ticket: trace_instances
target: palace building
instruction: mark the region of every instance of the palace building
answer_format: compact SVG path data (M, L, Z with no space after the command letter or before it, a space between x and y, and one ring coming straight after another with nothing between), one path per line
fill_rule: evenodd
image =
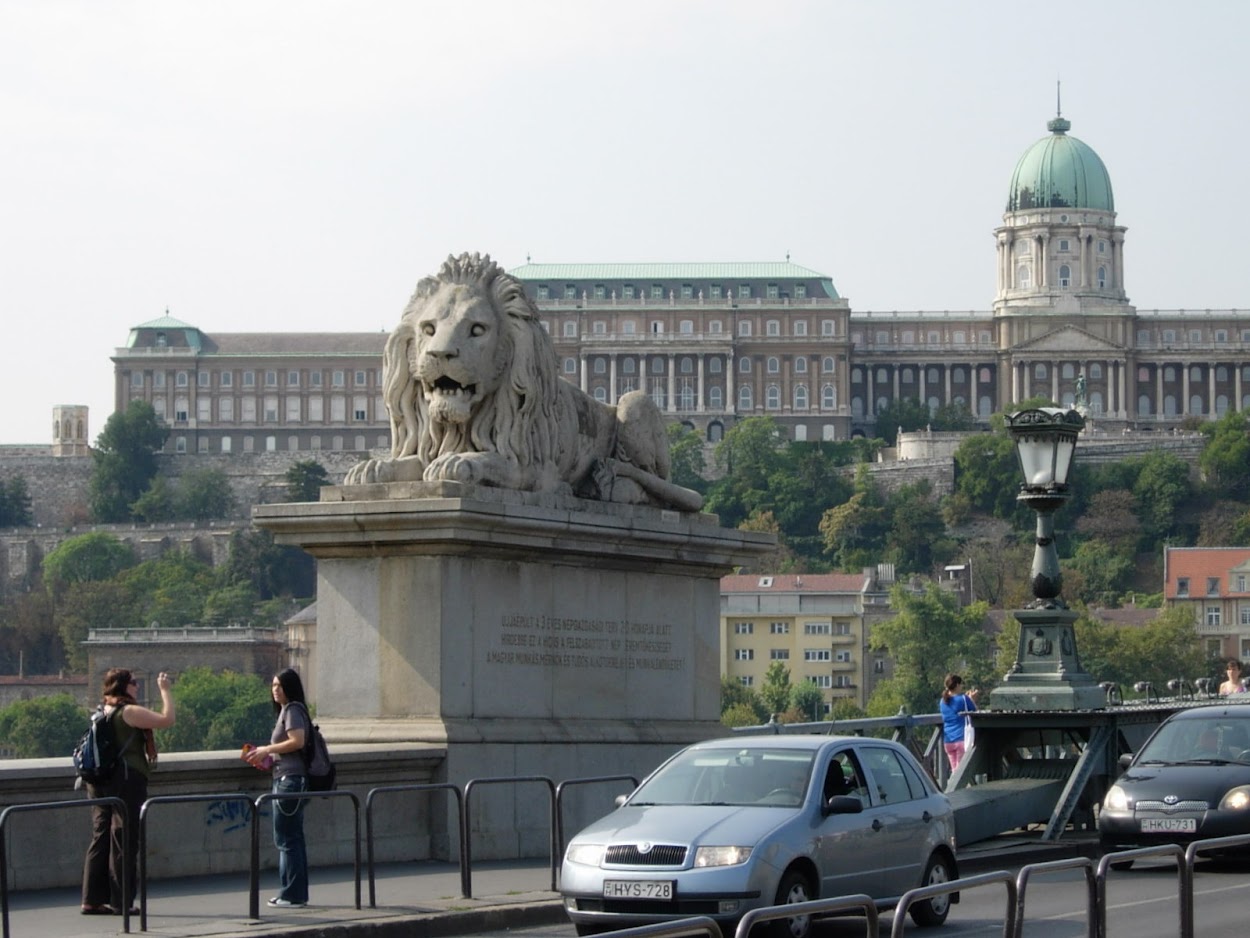
M1077 403L1079 377L1090 417L1103 429L1171 429L1187 418L1209 420L1250 405L1250 310L1143 310L1131 305L1126 289L1126 228L1119 224L1109 172L1093 148L1069 134L1070 122L1059 115L1047 123L1048 134L1025 150L1010 177L1001 224L994 229L997 279L990 309L965 311L858 312L838 292L831 276L795 263L525 264L509 271L523 282L555 344L562 376L606 404L635 389L645 389L668 415L715 443L738 418L772 415L793 441L837 440L877 433L876 416L889 402L912 398L929 406L964 405L980 422L1026 398L1044 396L1064 405ZM382 333L207 333L167 316L133 328L126 346L115 351L115 404L120 410L132 399L149 400L171 428L169 452L208 453L285 450L371 450L389 447L389 424L381 398Z

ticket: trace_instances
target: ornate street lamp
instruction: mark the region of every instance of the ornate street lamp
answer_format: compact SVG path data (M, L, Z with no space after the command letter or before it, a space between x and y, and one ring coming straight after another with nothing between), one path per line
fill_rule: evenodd
M1035 546L1030 581L1034 600L1014 615L1022 627L1015 664L992 695L993 708L1022 710L1093 709L1105 706L1105 692L1080 665L1073 626L1078 615L1067 608L1060 595L1062 580L1054 538L1054 514L1069 497L1068 477L1077 440L1085 421L1077 410L1044 407L1022 411L1006 417L1024 479L1017 497L1037 513Z

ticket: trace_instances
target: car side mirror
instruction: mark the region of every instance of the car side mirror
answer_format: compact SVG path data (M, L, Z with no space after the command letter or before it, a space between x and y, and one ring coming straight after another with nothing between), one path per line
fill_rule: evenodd
M822 815L861 813L863 809L863 802L857 797L843 795L830 798L822 805Z
M1119 756L1118 761L1120 768L1127 769L1130 765L1133 759L1134 755L1133 753L1124 753Z
M628 799L630 795L628 794L619 794L614 798L614 803L617 808L621 807L625 804Z

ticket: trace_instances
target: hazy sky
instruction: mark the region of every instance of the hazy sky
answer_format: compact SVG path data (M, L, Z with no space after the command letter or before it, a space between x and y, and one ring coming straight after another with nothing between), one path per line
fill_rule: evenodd
M93 440L113 409L111 355L135 325L168 312L206 331L390 330L414 285L450 252L487 251L506 267L535 262L760 261L785 257L828 274L854 310L989 309L995 285L992 229L1000 223L1012 169L1055 112L1055 79L1063 80L1063 115L1107 164L1126 241L1126 288L1138 308L1247 307L1245 206L1232 198L1246 175L1249 3L1130 0L1090 2L683 2L420 2L0 0L0 308L7 338L0 350L1 443L49 443L53 404L89 404Z

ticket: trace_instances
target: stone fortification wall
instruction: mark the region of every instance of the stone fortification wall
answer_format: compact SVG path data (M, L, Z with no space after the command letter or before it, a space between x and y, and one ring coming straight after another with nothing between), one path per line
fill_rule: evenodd
M301 451L217 455L163 455L158 458L161 473L175 480L188 472L210 468L221 469L227 476L236 500L234 518L240 521L249 520L252 505L284 501L286 497L285 474L294 462L314 459L325 467L331 484L338 484L352 465L359 461L361 455L354 452ZM49 447L0 447L0 480L20 475L25 478L32 501L32 512L36 527L65 527L89 522L89 485L93 467L93 459L52 457Z
M886 492L895 492L905 486L924 480L932 482L934 497L941 498L954 492L954 464L950 458L933 458L868 464L868 471L877 485ZM853 478L857 467L853 466L846 471L848 478Z

